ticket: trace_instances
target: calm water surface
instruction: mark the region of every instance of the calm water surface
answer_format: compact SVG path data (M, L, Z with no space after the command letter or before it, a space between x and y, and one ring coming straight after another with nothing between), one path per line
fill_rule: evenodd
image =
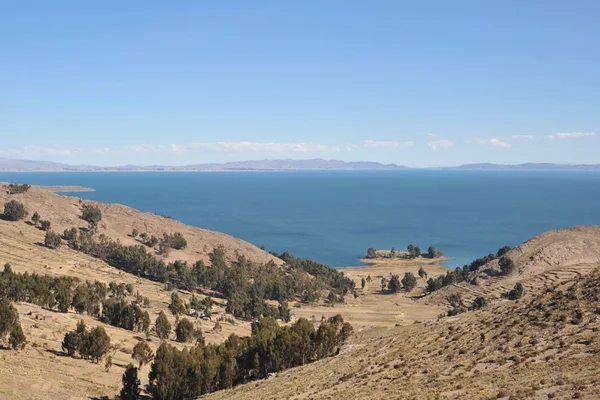
M404 249L409 242L426 248L430 245L441 248L447 256L455 259L447 263L449 267L465 264L506 244L516 245L546 230L585 224L600 224L600 173L588 172L479 172L445 171L361 171L354 172L202 173L0 173L0 181L21 182L46 185L79 185L94 188L95 192L74 194L85 199L125 204L138 209L170 216L189 224L226 233L278 252L289 251L298 256L310 258L336 266L356 265L368 247Z

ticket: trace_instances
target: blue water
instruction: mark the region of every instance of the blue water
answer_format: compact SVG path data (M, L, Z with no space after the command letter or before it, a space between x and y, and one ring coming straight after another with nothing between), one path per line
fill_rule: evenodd
M74 194L87 199L125 204L138 209L171 216L188 224L227 233L277 252L288 251L298 256L315 259L333 266L359 265L358 259L365 254L368 247L405 249L409 242L426 248L430 245L441 248L447 256L454 258L447 266L454 267L496 250L506 244L514 246L546 230L585 224L600 224L600 172L504 172L412 171L235 173L0 173L0 181L22 182L49 185L79 185L94 188L95 192Z

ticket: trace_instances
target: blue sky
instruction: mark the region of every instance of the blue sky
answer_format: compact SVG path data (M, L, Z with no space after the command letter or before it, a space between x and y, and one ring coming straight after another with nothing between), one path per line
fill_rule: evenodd
M125 1L0 1L0 157L35 159L104 165L127 164L180 164L268 158L321 158L380 161L415 166L454 165L473 162L521 163L526 162L600 163L600 1L397 1Z

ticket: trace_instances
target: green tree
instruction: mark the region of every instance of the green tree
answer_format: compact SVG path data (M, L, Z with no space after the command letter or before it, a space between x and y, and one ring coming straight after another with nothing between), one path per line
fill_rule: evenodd
M407 247L407 251L408 251L409 258L415 258L416 256L415 250L415 246L413 244L409 244Z
M155 328L157 336L161 339L166 339L169 337L171 330L171 325L168 320L164 312L162 311L161 311L155 322Z
M143 366L143 365L148 363L152 360L153 356L153 352L152 351L146 342L140 341L134 347L132 353L132 358L136 360L139 364L140 370Z
M410 272L406 272L403 279L402 280L402 286L409 292L413 290L416 286L417 284L417 280L415 276Z
M35 227L38 224L41 218L37 211L33 214L33 215L31 219Z
M377 258L377 253L376 249L371 247L372 248L368 248L367 254L366 258L371 259Z
M362 277L361 280L361 289L365 290L364 289L366 284L366 281L364 277Z
M502 256L499 261L499 264L501 271L504 275L508 275L514 270L515 266L514 262L508 257L506 256Z
M140 393L140 381L138 378L138 369L131 364L129 364L126 368L122 378L122 382L123 386L120 392L120 400L138 400Z
M427 254L427 257L432 259L436 257L437 253L435 247L433 246L429 246Z
M422 266L421 266L418 271L418 274L420 278L425 279L428 277L427 273Z
M139 235L139 231L137 229L133 229L132 233L131 234L132 237L135 238Z
M186 318L182 318L177 324L175 329L176 339L179 342L185 343L189 342L193 338L194 328L192 323Z
M7 335L9 344L14 350L21 349L25 346L26 340L21 327L18 321L18 313L8 298L2 298L0 301L0 342L5 342Z
M63 352L67 353L69 356L73 357L77 351L79 351L81 344L81 336L76 332L67 332L63 340L61 347Z
M15 200L12 200L4 204L4 212L3 214L4 218L10 221L18 221L24 219L27 215L27 211L22 203Z
M57 234L51 231L47 231L45 237L44 243L46 247L53 249L55 249L59 248L62 242L60 235Z
M82 212L82 219L86 221L93 226L97 226L100 221L101 221L102 217L102 213L98 206L93 206L88 204L84 204Z
M414 258L417 258L421 257L422 253L420 247L418 246L417 245L414 249L414 254L415 254Z
M393 275L390 279L388 283L388 289L389 289L391 293L398 293L402 287L398 275Z
M176 292L171 293L171 302L169 306L169 310L171 311L173 315L177 315L184 314L186 309L185 305Z

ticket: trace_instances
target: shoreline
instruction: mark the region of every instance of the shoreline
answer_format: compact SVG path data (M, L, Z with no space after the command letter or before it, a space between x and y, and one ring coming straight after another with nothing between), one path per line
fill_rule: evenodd
M41 185L32 185L40 189L46 190L50 191L54 193L71 193L88 192L92 192L96 191L95 189L81 186L57 185L51 185L47 186Z

